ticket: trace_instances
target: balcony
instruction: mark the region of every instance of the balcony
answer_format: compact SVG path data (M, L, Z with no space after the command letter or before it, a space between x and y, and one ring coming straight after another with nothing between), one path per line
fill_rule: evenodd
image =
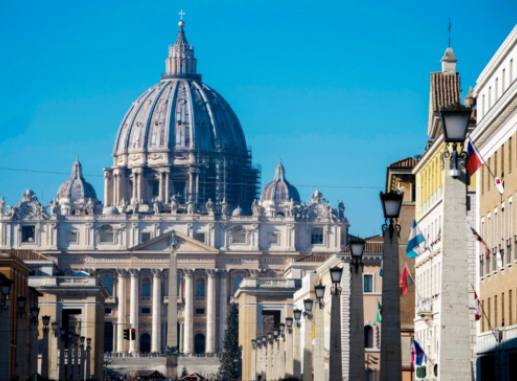
M419 298L417 299L416 310L417 315L425 319L432 319L433 311L433 302L432 298L428 297L430 298Z

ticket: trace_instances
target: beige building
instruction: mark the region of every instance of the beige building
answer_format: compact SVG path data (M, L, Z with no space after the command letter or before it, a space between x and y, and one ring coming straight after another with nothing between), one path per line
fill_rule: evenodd
M517 217L514 202L517 191L517 28L514 28L492 57L477 79L475 90L477 101L477 126L471 136L485 162L477 178L478 200L479 210L476 223L479 232L492 251L486 256L481 246L478 249L479 298L484 312L480 324L476 349L478 356L478 380L513 380L517 378L517 275L515 268L517 261ZM504 193L499 193L495 186L494 176L504 179Z

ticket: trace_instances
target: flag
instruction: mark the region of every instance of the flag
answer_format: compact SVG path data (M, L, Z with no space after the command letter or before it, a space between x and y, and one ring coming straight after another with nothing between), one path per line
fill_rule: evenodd
M408 287L410 286L410 283L411 277L407 268L407 266L404 266L399 283L401 291L402 296L406 295Z
M490 256L490 252L491 252L489 247L478 232L473 228L471 226L471 230L473 234L477 240L481 245L484 252L486 258L489 258Z
M471 176L480 168L483 164L481 157L474 146L471 141L469 141L467 147L467 156L466 167L468 175Z
M481 308L479 299L477 294L474 290L475 311L475 320L477 321L481 319Z
M406 253L409 258L414 259L418 255L422 253L426 249L425 244L425 240L424 236L420 230L415 220L413 220L409 238L406 249Z
M498 192L502 195L504 194L504 180L499 177L495 177L495 186Z
M427 357L424 351L420 345L417 340L413 339L412 344L411 352L412 352L411 358L413 362L411 363L412 367L416 366L420 366L424 365L427 360Z
M381 324L382 320L382 306L380 302L379 300L377 304L376 319L375 317L376 323Z

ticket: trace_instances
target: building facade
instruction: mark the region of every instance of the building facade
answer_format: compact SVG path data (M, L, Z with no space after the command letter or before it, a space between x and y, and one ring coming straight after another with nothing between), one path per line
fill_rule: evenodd
M477 101L477 126L471 136L485 163L480 170L481 175L477 177L477 200L479 207L476 220L476 228L492 251L486 254L480 245L478 251L479 295L483 312L479 328L479 335L476 349L478 356L478 380L511 380L517 378L517 277L514 269L517 258L517 230L515 226L516 214L513 200L517 191L517 65L517 27L515 27L501 45L477 79L475 90ZM504 192L500 192L495 188L494 176L504 179Z
M214 90L206 85L197 71L194 50L186 40L184 22L180 20L177 41L170 46L165 71L159 83L146 90L132 105L123 119L115 139L112 167L104 170L104 199L100 202L94 189L85 179L79 161L73 164L71 175L62 185L50 205L42 205L33 191L27 190L16 205L8 207L0 199L0 249L21 248L35 250L56 261L57 265L66 272L83 272L96 275L107 290L104 350L114 354L138 356L147 353L161 353L165 348L167 332L166 316L169 245L172 232L178 237L178 316L179 350L183 355L216 354L221 350L228 303L243 278L252 274L275 277L295 258L312 253L327 256L342 250L346 242L348 226L343 202L333 208L319 191L315 191L307 202L302 201L296 188L287 181L284 165L278 164L273 179L257 197L258 172L251 164L251 158L239 120L227 102ZM130 342L123 338L124 329L135 329L137 338Z
M448 47L442 58L442 71L431 73L428 124L428 143L419 161L414 167L413 172L416 184L415 211L415 219L426 240L426 250L415 258L415 298L414 337L422 346L427 356L426 367L417 370L417 376L424 377L429 380L439 380L440 361L444 347L441 336L444 328L443 317L444 300L442 297L443 291L451 287L442 281L442 275L455 270L451 268L442 268L443 259L450 250L449 246L455 239L453 232L444 232L444 223L450 223L451 210L446 208L444 200L451 197L451 188L446 186L449 178L448 167L444 164L443 153L447 148L444 142L440 117L440 109L460 104L460 76L456 69L457 60L452 49ZM467 236L465 261L464 266L468 267L469 278L468 283L472 286L466 291L471 296L457 303L469 303L470 308L474 310L475 258L475 247L473 235L469 232ZM467 213L466 218L468 226L474 226L475 216L475 179L471 179L471 184L467 192ZM465 354L472 357L471 373L474 366L475 314L471 312L469 320L469 332L464 339L468 341L473 353ZM470 95L465 102L471 102Z

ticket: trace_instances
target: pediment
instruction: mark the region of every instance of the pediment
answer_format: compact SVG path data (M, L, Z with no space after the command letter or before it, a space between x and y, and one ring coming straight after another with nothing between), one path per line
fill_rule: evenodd
M176 238L179 244L177 251L177 253L195 253L218 254L218 250L181 233L175 231ZM166 252L170 251L171 236L173 231L172 229L150 240L132 247L128 250L133 251L152 251L159 252L161 251Z

